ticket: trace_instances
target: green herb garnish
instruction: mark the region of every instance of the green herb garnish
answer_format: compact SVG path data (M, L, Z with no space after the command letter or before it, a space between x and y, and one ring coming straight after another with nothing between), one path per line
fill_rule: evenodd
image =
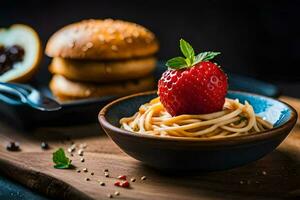
M71 166L71 160L67 157L66 156L64 150L61 148L58 149L58 150L53 153L53 157L52 157L54 164L55 162L54 168L61 169L66 169L71 168L72 164Z
M194 50L190 44L186 41L184 39L180 39L180 47L181 51L184 56L185 57L176 57L171 59L166 62L166 66L172 69L179 69L188 68L193 66L198 63L202 61L207 61L212 59L216 56L222 53L218 52L212 52L212 51L200 53L199 54L195 56L195 54Z

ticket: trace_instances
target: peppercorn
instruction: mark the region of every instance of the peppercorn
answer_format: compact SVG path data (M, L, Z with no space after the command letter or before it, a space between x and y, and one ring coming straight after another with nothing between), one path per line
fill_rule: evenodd
M41 145L40 145L43 150L45 150L49 149L49 147L48 143L44 142L42 142Z
M20 149L19 143L18 142L14 142L12 141L8 143L6 147L7 150L10 151L19 151Z

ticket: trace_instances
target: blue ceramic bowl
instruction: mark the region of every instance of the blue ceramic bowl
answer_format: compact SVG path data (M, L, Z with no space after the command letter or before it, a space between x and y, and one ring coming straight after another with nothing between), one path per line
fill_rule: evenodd
M297 113L294 108L287 104L278 100L255 94L241 92L229 91L228 98L239 99L242 103L246 100L253 106L257 115L265 118L274 125L273 129L256 134L229 138L213 139L174 137L162 137L138 134L120 129L119 119L133 115L141 105L156 97L156 92L141 93L121 98L112 102L104 107L99 114L99 121L105 131L118 146L129 155L136 159L141 161L150 166L164 170L192 170L211 171L228 169L243 165L259 159L274 150L286 137L296 123Z

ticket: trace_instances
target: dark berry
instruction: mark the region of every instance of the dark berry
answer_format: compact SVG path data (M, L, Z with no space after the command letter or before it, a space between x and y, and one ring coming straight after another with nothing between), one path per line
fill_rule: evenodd
M19 62L23 60L23 57L25 52L23 48L17 45L14 45L9 48L7 48L7 54L9 58L12 62Z

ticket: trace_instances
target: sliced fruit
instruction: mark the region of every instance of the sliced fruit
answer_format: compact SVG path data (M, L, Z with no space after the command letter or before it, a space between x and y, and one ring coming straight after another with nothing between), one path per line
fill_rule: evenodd
M0 29L0 82L23 82L28 80L34 75L38 68L41 59L42 53L42 49L40 40L38 34L30 27L26 25L19 24L15 24L8 29Z

